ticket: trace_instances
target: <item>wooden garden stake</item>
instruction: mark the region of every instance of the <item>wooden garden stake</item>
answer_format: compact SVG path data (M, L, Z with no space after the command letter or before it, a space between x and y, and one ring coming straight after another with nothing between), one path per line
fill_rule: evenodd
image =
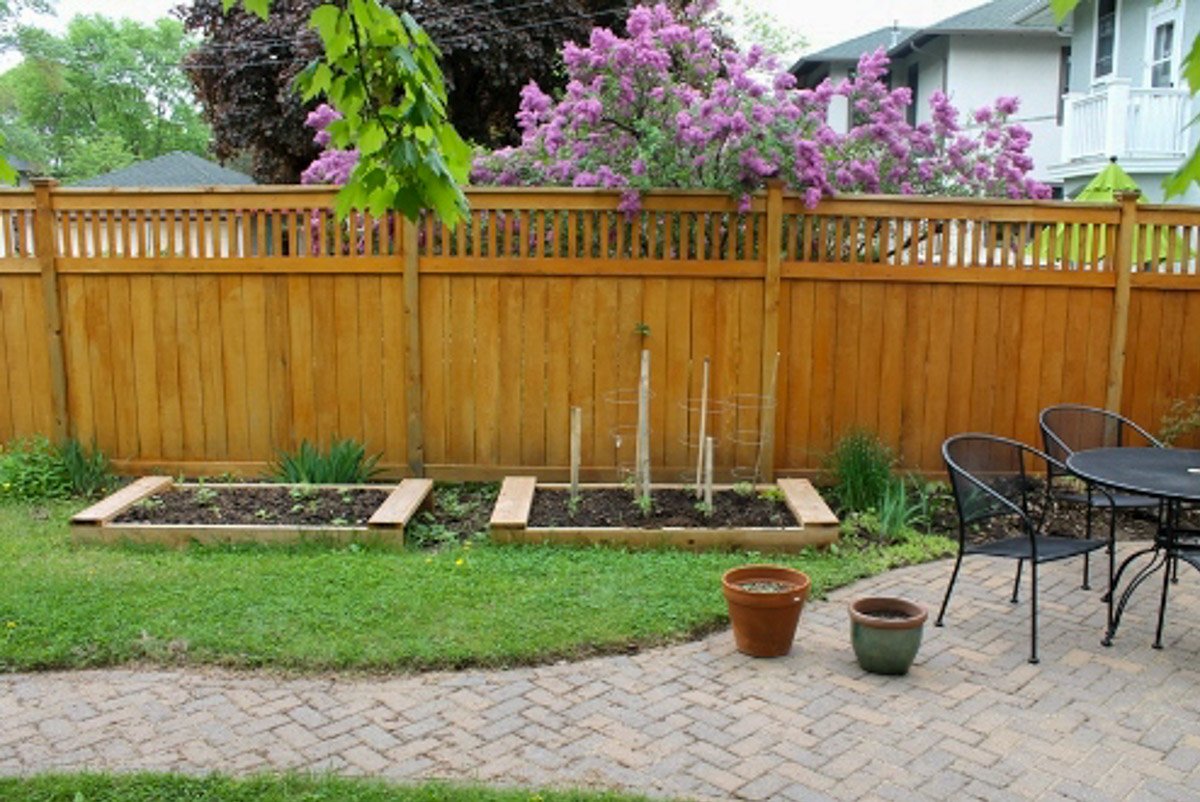
M700 498L704 481L704 471L706 427L708 410L709 374L710 361L707 356L703 362L699 428L697 455L696 486L696 497Z
M577 498L579 491L579 475L581 455L581 439L582 411L581 407L572 407L570 418L570 490L571 498Z
M649 429L650 351L645 348L642 352L638 399L638 410L635 479L638 495L643 498L650 498Z
M776 350L767 383L767 389L760 413L763 417L760 428L762 435L760 439L759 448L755 468L755 474L756 478L764 476L764 459L769 460L772 453L772 449L774 430L773 422L775 413L775 401L777 389L777 379L780 357L780 353ZM766 423L769 417L772 424Z
M701 450L703 454L704 470L703 488L704 502L710 515L713 508L713 457L714 441L712 437L706 437Z

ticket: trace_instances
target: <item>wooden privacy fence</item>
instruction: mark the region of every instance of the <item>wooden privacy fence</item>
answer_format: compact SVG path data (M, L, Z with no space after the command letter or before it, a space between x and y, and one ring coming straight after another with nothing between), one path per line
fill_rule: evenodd
M515 471L562 479L568 462L569 409L582 407L584 476L605 479L632 462L640 350L652 351L651 451L656 480L677 480L695 463L701 366L710 359L716 462L724 474L745 472L766 442L768 474L816 470L839 434L857 425L877 430L911 468L941 472L940 443L948 434L977 429L1037 442L1035 415L1046 404L1071 400L1119 409L1155 429L1171 399L1200 391L1200 209L1146 205L839 197L811 211L776 187L757 196L744 214L724 195L700 192L655 192L632 218L618 212L615 193L560 189L470 190L471 216L452 230L429 218L413 226L392 215L333 220L328 188L272 187L154 191L61 189L46 183L0 197L0 439L39 433L93 440L128 470L253 471L304 438L325 443L333 436L358 438L396 469L445 477L484 478ZM780 356L774 403L766 396L777 352Z

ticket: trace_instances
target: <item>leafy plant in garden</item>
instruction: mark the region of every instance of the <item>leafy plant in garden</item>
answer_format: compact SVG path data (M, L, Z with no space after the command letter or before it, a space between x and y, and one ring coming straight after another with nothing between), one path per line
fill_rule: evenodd
M281 482L301 484L357 484L366 482L378 472L376 465L380 455L367 456L364 445L351 438L343 439L334 438L330 443L329 449L324 453L306 439L302 441L297 451L292 453L280 453L278 459L270 468L271 476Z
M72 438L58 447L44 437L12 440L0 452L0 498L35 500L95 495L111 486L112 476L108 460L100 450L94 446L89 450Z
M895 463L895 454L872 432L858 428L840 438L826 460L826 468L833 483L833 495L844 510L859 512L870 510L880 511L883 502L894 482L893 467ZM897 491L892 490L894 500Z
M508 185L563 185L623 189L622 210L638 211L641 191L659 187L718 188L739 197L743 211L749 209L750 195L770 178L780 178L814 207L824 194L850 192L1048 197L1050 189L1026 176L1034 164L1026 152L1032 138L1027 129L1006 120L1020 106L1017 98L1005 97L973 113L980 132L968 136L959 124L959 114L942 92L931 95L932 122L912 126L906 122L906 109L912 102L910 88L887 88L888 59L882 50L862 56L853 81L825 82L814 89L795 89L795 79L755 46L744 52L716 47L709 29L660 5L631 10L624 38L604 28L594 29L587 47L567 42L562 50L568 81L563 97L553 98L532 82L524 88L517 118L523 133L522 145L477 157L471 177L477 183ZM858 123L841 135L826 124L828 106L834 97L846 97Z
M86 448L74 437L64 442L57 451L73 495L87 497L99 495L111 488L114 482L111 465L105 454L93 442L90 449Z

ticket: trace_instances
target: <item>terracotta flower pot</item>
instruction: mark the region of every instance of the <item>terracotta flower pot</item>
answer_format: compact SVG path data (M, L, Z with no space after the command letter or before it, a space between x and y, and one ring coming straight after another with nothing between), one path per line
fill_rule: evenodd
M920 606L905 599L882 597L865 597L854 600L849 607L851 622L851 640L857 660L863 669L871 673L896 675L907 673L920 647L927 612Z
M810 580L806 574L786 567L774 565L748 565L729 570L724 574L722 582L737 647L743 653L758 657L772 657L786 655L791 647L801 610L809 592ZM779 586L778 590L770 590L771 585Z

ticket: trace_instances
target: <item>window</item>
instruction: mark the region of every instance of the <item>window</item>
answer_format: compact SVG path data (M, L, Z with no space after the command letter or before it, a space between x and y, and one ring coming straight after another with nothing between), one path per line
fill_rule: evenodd
M1066 97L1070 90L1071 48L1070 46L1061 47L1059 71L1059 90L1057 110L1057 124L1061 126L1063 122Z
M907 72L907 85L911 89L912 97L912 101L906 111L906 119L909 125L915 126L917 123L919 65L914 63L909 66Z
M1094 68L1094 78L1100 78L1112 74L1114 65L1114 55L1116 35L1116 8L1117 0L1098 0L1097 7L1096 40Z
M1174 67L1173 50L1175 22L1169 21L1156 26L1153 31L1152 48L1150 64L1150 83L1152 87L1160 87L1169 88L1174 86Z

